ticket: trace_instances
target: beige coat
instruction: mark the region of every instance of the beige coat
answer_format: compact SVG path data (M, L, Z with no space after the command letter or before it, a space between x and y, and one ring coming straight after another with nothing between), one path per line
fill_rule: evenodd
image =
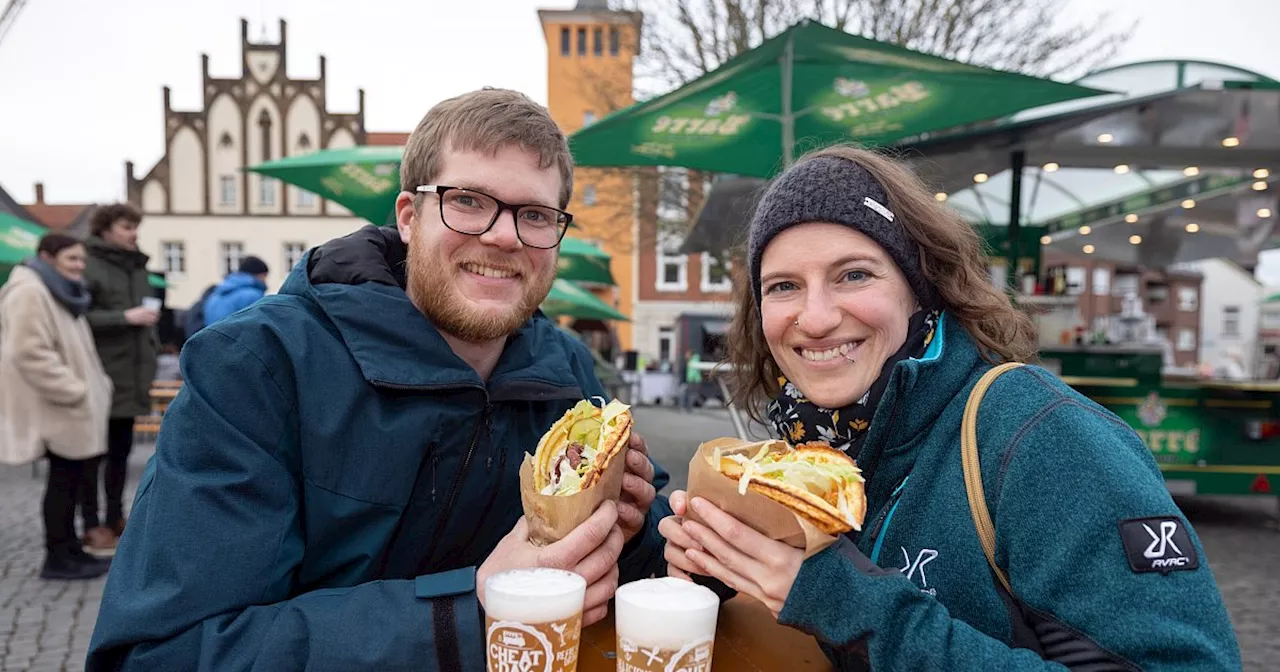
M17 265L0 291L0 462L16 465L43 457L46 444L51 452L66 459L82 460L106 453L106 429L112 401L112 385L99 359L90 327L84 317L77 318L58 302L34 270Z

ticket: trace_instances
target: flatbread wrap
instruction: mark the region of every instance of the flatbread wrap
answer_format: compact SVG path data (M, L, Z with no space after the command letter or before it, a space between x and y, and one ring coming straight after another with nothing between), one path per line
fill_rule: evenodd
M570 409L544 434L534 454L534 486L539 494L561 496L572 495L592 487L601 479L613 460L625 451L631 432L632 418L629 406L616 400L610 401L601 408L584 399Z
M766 442L753 452L712 450L706 455L712 467L724 476L738 481L738 493L744 496L750 489L786 507L825 534L836 535L855 530L860 530L866 514L866 502L863 478L854 461L844 453L819 442L811 442L792 447L780 441Z

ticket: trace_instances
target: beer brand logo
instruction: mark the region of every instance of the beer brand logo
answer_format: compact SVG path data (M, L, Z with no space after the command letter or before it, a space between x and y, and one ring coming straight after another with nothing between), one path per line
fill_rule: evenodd
M837 77L834 81L833 88L842 96L850 98L860 98L870 94L870 87L866 82L859 80L852 80L841 77Z
M496 621L489 627L487 635L487 645L490 662L494 665L492 669L496 672L552 672L552 644L544 635L532 627L522 623L503 621Z
M675 654L665 668L665 672L707 672L711 671L712 649L712 640L701 640L687 645Z
M628 638L619 637L619 647L622 657L618 670L629 672L710 672L711 668L713 640L703 639L688 644L674 652L656 647L640 647Z
M709 102L704 111L706 116L711 117L718 116L723 113L732 110L737 104L738 99L735 92L731 91L724 95L714 99Z
M1139 419L1146 427L1156 427L1160 425L1167 416L1167 407L1161 400L1156 392L1151 392L1139 407L1137 413Z

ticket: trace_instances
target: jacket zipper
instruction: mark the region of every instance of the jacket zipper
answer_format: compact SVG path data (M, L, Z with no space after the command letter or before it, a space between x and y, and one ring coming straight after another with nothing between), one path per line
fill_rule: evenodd
M492 488L489 498L480 515L477 520L476 530L481 530L485 529L485 524L487 520L499 494L500 488ZM507 457L507 451L502 451L499 457L498 467L499 475L503 474ZM487 419L486 428L490 436L492 445L492 414ZM470 550L470 543L464 550L464 557ZM492 460L492 449L490 452L490 463Z
M450 519L451 513L471 462L481 433L489 425L492 408L486 392L485 403L480 420L472 434L469 444L461 465L451 487L443 509L437 520L437 524L432 536L432 545L437 544ZM426 570L420 567L420 571Z

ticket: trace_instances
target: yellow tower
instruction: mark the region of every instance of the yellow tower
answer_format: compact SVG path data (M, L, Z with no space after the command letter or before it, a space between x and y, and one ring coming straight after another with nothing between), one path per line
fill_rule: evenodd
M539 10L548 50L548 111L564 133L569 134L592 122L632 103L633 66L638 50L642 15L638 12L608 10L606 0L579 0L573 10ZM635 285L634 202L632 172L627 169L581 169L576 169L574 195L569 207L578 226L568 234L597 244L612 256L611 269L617 288L594 288L600 297L628 316L634 315ZM633 338L631 323L620 322L616 324L619 351L631 349Z

